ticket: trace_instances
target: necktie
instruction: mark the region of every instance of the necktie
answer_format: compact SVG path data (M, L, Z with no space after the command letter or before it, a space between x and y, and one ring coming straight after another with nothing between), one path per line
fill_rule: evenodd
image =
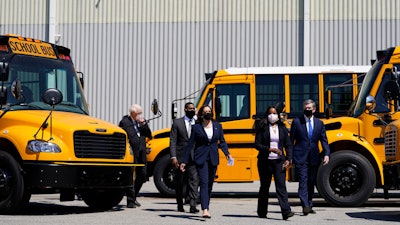
M140 137L140 131L139 126L137 122L135 122L135 128L138 136Z
M313 128L311 123L311 119L309 119L308 122L308 126L309 130L308 128L309 133L308 134L310 140L312 138Z
M187 131L188 133L188 137L190 137L191 133L192 125L192 121L191 123L192 119L191 118L188 122Z

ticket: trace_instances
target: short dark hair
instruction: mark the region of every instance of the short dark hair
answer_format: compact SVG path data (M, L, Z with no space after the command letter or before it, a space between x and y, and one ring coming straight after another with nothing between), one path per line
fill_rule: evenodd
M195 104L191 102L187 102L187 104L186 102L184 107L185 109L189 107L189 105L193 105Z

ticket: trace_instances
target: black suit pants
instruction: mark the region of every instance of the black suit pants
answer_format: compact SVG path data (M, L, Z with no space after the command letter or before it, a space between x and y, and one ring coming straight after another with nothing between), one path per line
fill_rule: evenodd
M147 176L146 169L147 171L147 166L137 166L133 169L135 170L135 175L134 186L126 188L127 203L133 203L136 201L136 197L137 197L140 190L143 185L147 180Z
M179 168L175 170L175 180L176 200L179 208L183 206L183 199L185 196L185 194L189 197L190 201L190 206L195 208L196 204L196 199L198 192L198 188L199 180L197 171L195 165L192 163L190 163L185 166L185 172L182 172Z
M282 216L287 214L292 211L288 202L288 195L286 187L286 170L281 168L285 160L280 159L276 159L270 160L266 158L258 158L258 170L260 178L260 187L258 196L258 200L257 213L259 217L266 217L268 210L269 190L273 175L275 184L277 197L281 210Z

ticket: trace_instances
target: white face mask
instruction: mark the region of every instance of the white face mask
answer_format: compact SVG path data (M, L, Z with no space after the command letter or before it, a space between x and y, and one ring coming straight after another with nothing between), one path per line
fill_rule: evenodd
M273 124L274 122L275 124L278 120L278 115L276 114L269 114L268 117L268 121Z
M144 118L142 114L138 114L138 116L137 114L135 120L138 121L140 121Z

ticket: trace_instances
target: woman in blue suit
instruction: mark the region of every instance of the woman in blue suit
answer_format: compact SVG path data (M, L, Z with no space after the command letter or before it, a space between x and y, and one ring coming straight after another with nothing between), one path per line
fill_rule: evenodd
M228 160L231 160L232 158L228 150L228 147L225 141L221 124L217 122L212 121L212 111L210 106L203 106L199 109L198 118L199 123L192 126L191 136L185 150L185 153L183 163L181 163L180 168L183 172L185 170L185 166L188 162L193 148L194 150L194 161L200 180L200 193L201 207L203 211L203 218L211 218L209 211L209 207L211 192L217 168L219 161L218 144L220 144L222 150Z

